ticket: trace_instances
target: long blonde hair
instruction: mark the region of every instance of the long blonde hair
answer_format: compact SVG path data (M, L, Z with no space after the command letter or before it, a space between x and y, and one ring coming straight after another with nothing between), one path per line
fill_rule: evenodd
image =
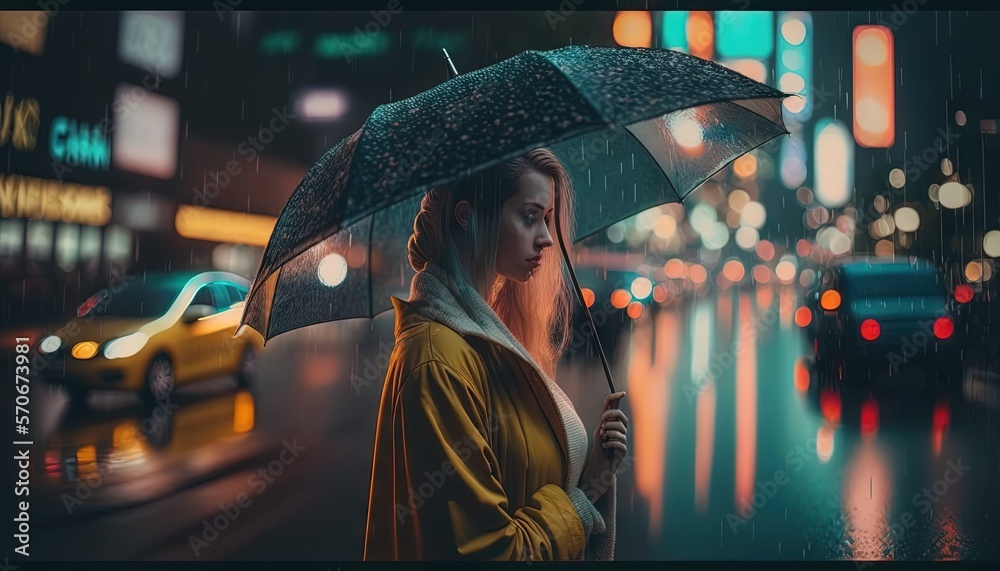
M573 309L573 292L564 272L564 261L560 250L542 257L542 263L528 282L522 283L506 279L494 272L503 203L515 193L518 179L533 171L552 177L559 205L557 213L564 243L571 246L574 230L572 185L565 169L549 149L536 149L452 184L431 189L424 197L408 243L409 262L416 271L422 271L427 262L435 261L455 279L464 279L490 305L507 327L546 373L554 380L556 366L570 340L570 332ZM454 205L463 200L470 201L471 214L466 232L453 219ZM553 220L552 237L558 241ZM460 299L469 311L472 304Z

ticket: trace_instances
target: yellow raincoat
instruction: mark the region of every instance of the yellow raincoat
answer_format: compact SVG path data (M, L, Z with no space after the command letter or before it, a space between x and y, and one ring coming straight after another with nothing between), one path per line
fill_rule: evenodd
M565 422L568 399L559 389L548 389L536 366L518 345L512 346L505 334L491 329L499 318L479 315L468 321L451 294L456 285L431 266L413 279L410 302L391 298L396 313L395 338L378 414L365 543L364 560L575 560L613 558L614 487L593 505L579 489L566 484L571 474L579 479L588 438L574 411ZM591 531L605 532L601 541L589 542Z

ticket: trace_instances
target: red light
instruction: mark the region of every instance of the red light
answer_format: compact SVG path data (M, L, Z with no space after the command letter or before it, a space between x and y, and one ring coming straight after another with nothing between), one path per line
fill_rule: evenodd
M950 423L950 408L947 401L946 401L936 403L933 413L933 427L938 428L944 428Z
M933 329L935 336L941 339L946 339L954 333L954 324L950 317L945 316L939 318L934 322Z
M969 285L965 284L959 284L955 289L955 296L956 300L960 303L968 303L973 300L974 295L974 291Z
M861 413L861 429L863 433L869 434L875 432L878 426L879 417L878 404L873 400L869 400L862 404Z
M841 402L839 394L829 389L823 388L820 394L820 405L823 416L828 422L834 425L838 424L841 416Z
M807 307L798 307L794 315L795 322L800 328L804 328L810 325L812 318L812 314L811 310Z
M880 324L874 319L866 319L861 323L860 330L861 336L868 341L873 341L879 337L880 333Z

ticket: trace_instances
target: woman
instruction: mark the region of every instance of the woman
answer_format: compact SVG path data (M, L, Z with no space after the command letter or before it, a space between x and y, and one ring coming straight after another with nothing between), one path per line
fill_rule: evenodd
M573 293L564 281L561 256L551 251L557 215L568 243L572 232L572 190L566 171L549 150L537 149L447 188L432 189L424 198L409 243L409 260L415 271L408 302L392 297L396 314L395 339L378 415L364 559L611 560L614 553L615 473L626 453L627 418L617 406L624 391L607 396L590 455L585 428L564 392L553 381L557 361L569 341ZM555 194L560 196L559 212L555 212Z

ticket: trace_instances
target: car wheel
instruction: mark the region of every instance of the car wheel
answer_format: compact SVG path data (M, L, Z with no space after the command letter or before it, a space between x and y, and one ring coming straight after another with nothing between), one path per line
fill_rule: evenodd
M155 357L150 364L146 374L145 385L143 393L144 400L158 402L166 401L173 392L175 385L175 378L171 360L167 355L161 354Z
M257 350L252 345L248 344L244 348L241 357L239 368L235 376L238 386L243 387L248 387L255 384L257 379L259 366L259 355Z

